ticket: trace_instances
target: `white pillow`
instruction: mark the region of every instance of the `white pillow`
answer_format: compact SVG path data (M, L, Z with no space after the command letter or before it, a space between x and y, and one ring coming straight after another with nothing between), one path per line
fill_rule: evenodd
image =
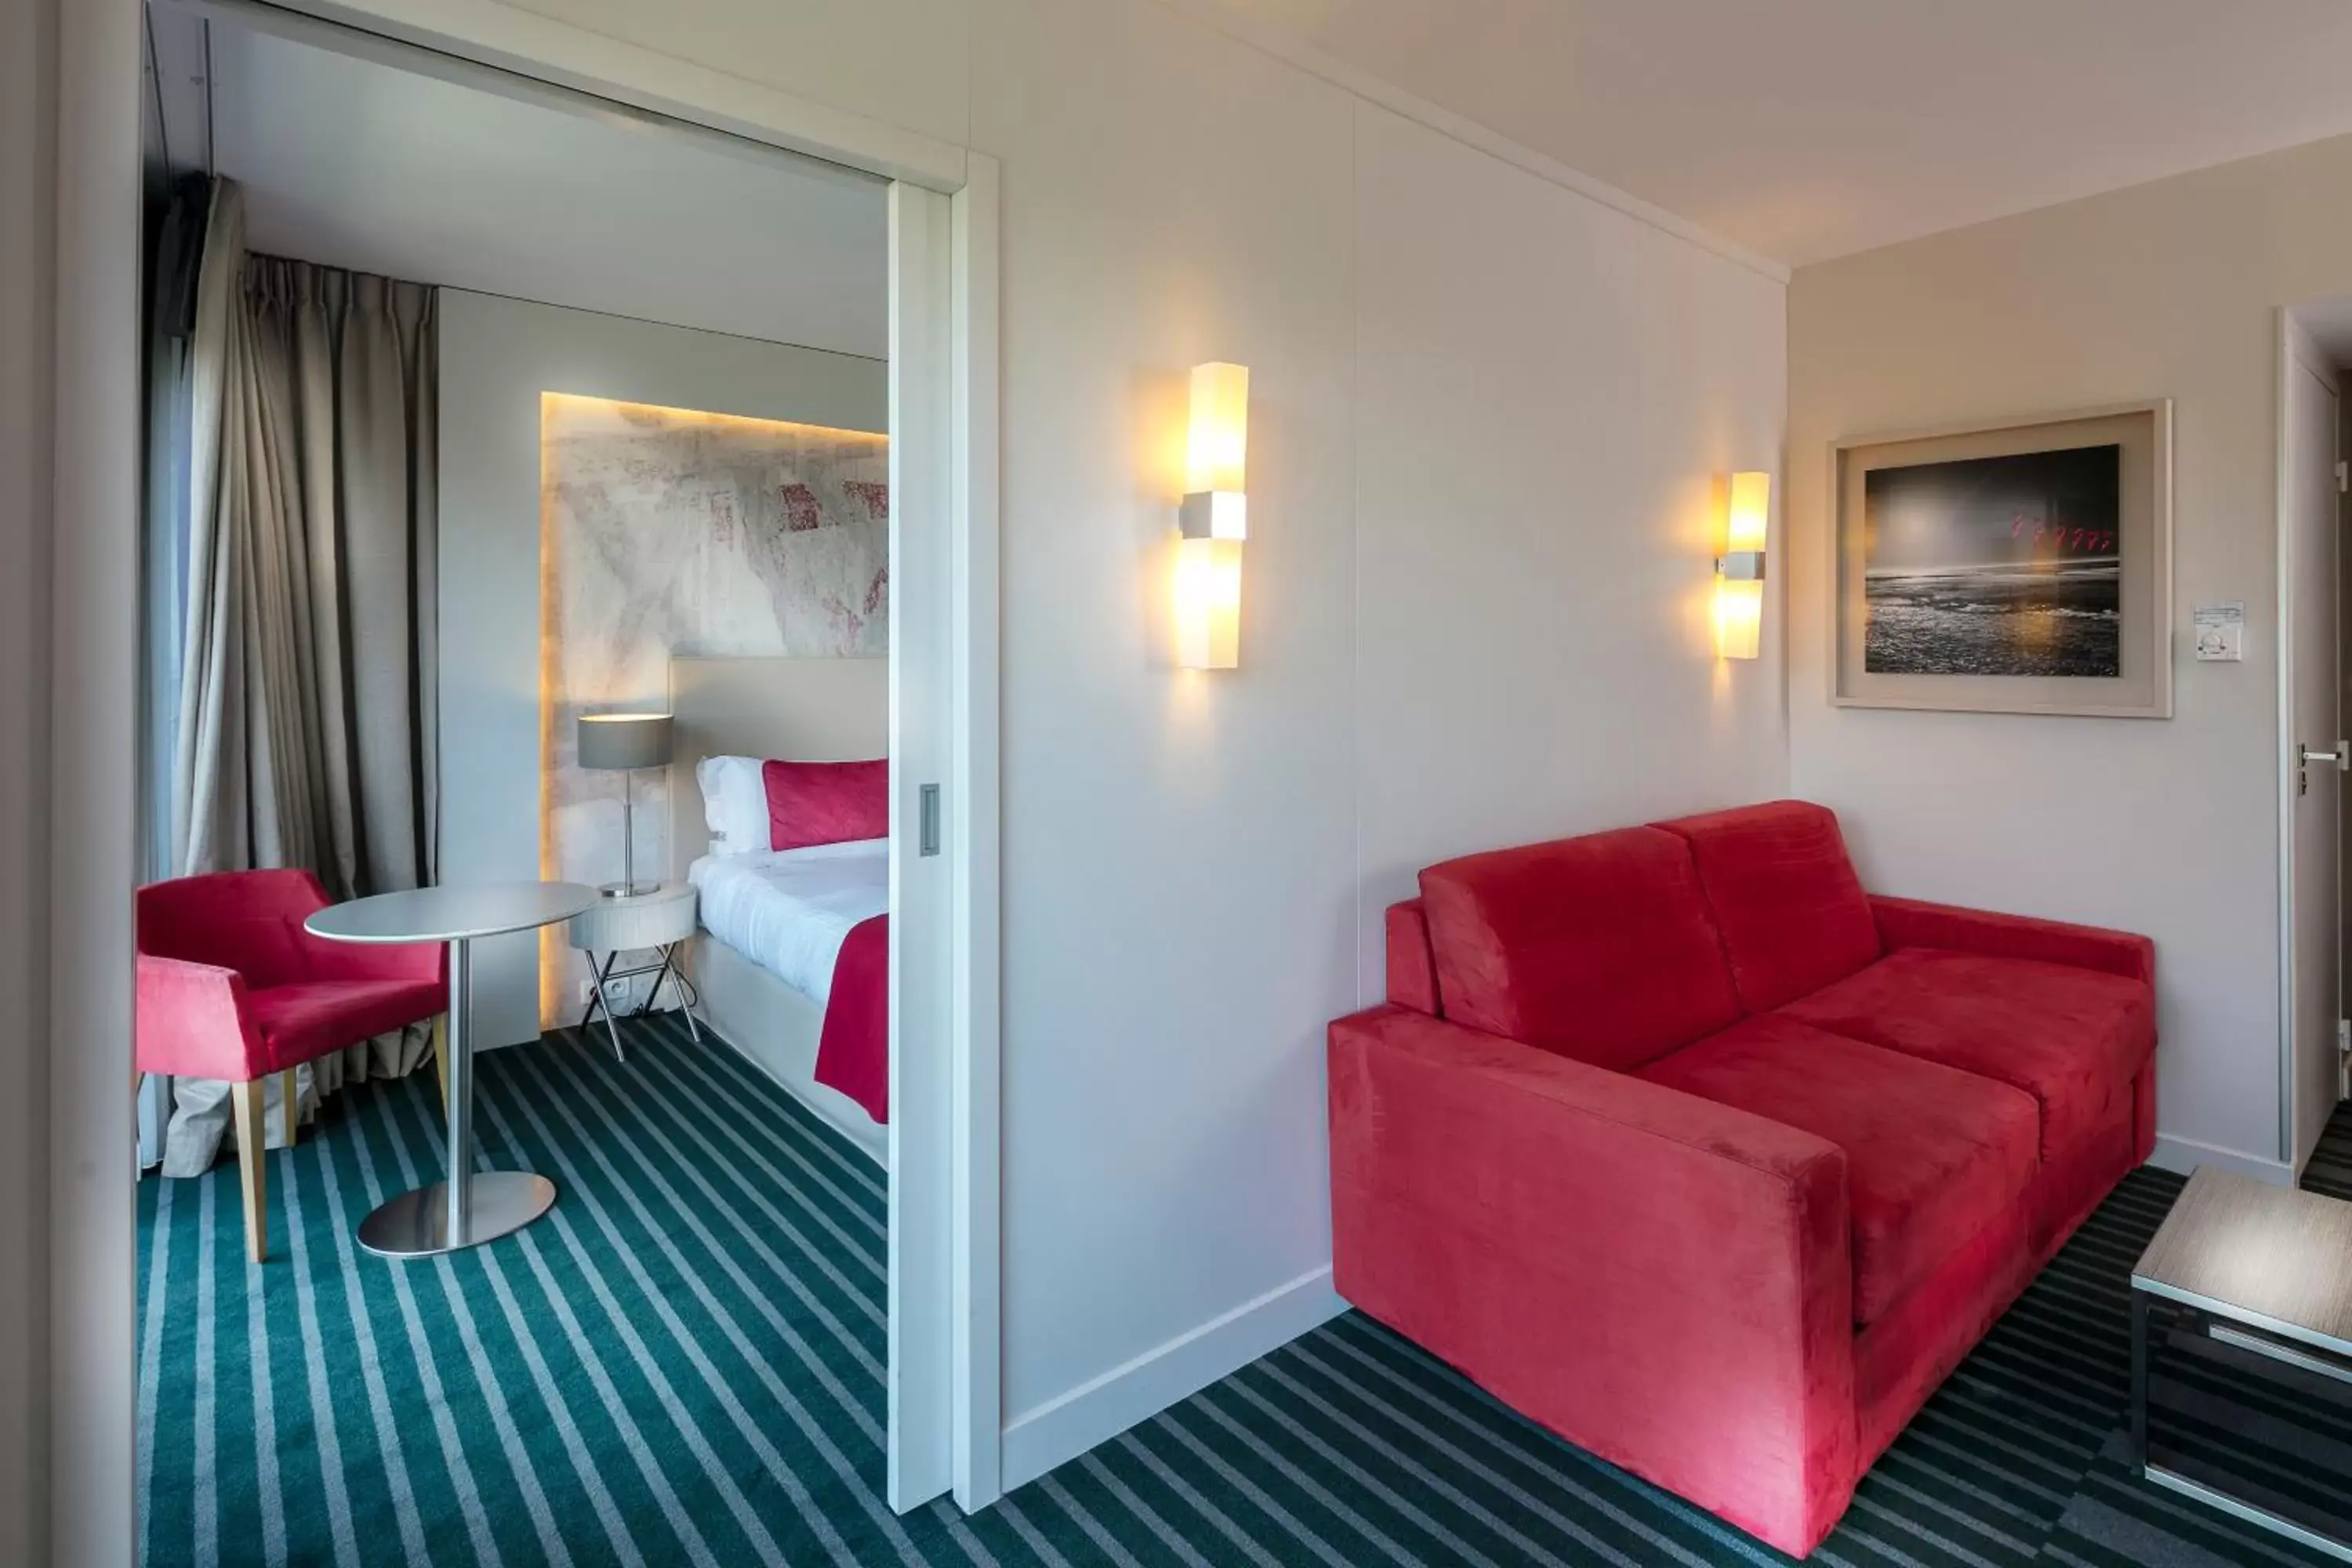
M770 818L761 759L740 756L712 756L699 760L695 773L704 802L711 857L729 857L766 850L771 847Z

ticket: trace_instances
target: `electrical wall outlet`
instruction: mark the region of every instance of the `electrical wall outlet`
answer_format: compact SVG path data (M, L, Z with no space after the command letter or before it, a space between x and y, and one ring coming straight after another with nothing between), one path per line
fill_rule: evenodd
M584 980L578 984L577 1005L584 1009L590 1003L593 995L594 989L593 982Z

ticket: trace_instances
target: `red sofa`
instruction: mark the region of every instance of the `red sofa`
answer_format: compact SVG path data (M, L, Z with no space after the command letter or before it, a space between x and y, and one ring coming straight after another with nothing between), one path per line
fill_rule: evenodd
M1866 894L1826 808L1782 802L1450 860L1421 873L1422 896L1388 910L1388 1003L1330 1026L1329 1087L1336 1286L1343 1296L1564 1437L1801 1556L1839 1520L1861 1476L2042 1264L2154 1142L2154 948L2143 936Z

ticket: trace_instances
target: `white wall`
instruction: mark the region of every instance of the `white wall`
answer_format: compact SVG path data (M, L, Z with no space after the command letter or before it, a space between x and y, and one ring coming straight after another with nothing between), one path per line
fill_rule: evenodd
M1391 115L1155 5L1090 0L984 0L973 24L972 145L1003 160L1005 1479L1016 1482L1330 1311L1323 1026L1379 992L1378 910L1441 854L1778 793L1786 773L1776 666L1717 666L1704 633L1710 479L1735 467L1777 467L1784 385L1782 291L1778 283ZM1220 356L1252 366L1251 511L1241 669L1221 676L1170 670L1152 638L1189 364Z
M1721 513L1715 484L1732 469L1778 467L1785 383L1781 285L1369 105L1360 110L1357 153L1359 728L1362 968L1369 987L1381 979L1384 904L1413 893L1418 868L1454 853L1777 795L1788 778L1778 638L1753 662L1713 659L1709 570Z
M1867 881L1889 891L2104 923L2151 933L2158 948L2160 1156L2178 1163L2213 1157L2277 1171L2282 1156L2277 881L2276 307L2352 289L2352 139L2338 139L1801 269L1790 285L1791 767L1794 792L1832 805L1845 817ZM1827 443L1847 434L2158 396L2176 399L2174 659L2177 716L2168 722L1834 710L1827 703ZM2199 663L2186 653L2192 605L2242 599L2250 619L2242 664Z
M887 423L887 366L881 362L445 289L440 297L440 671L443 880L452 882L534 879L540 874L541 394L549 390L750 416L879 431ZM475 972L477 1046L492 1047L539 1037L538 938L526 934L478 943Z
M1051 0L988 5L976 30L974 143L1003 159L1003 1377L1008 1485L1103 1436L1330 1312L1321 1026L1355 1003L1354 536L1352 102L1344 95L1148 5ZM1239 670L1223 675L1171 669L1154 611L1181 472L1186 368L1220 357L1251 366L1251 514ZM1153 1358L1127 1377L1068 1398L1140 1356ZM1255 1311L1187 1343L1180 1341L1253 1302Z

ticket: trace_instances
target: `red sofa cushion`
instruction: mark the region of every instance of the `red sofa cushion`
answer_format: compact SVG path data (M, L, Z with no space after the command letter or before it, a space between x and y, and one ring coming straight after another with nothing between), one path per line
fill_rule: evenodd
M2153 988L2137 979L2031 960L1906 947L1825 989L1790 1004L1780 1014L1820 1028L2010 1084L2035 1097L2041 1110L2040 1151L2044 1159L2055 1158L2101 1121L2110 1105L2131 1094L2131 1082L2155 1049Z
M248 991L248 1005L263 1046L262 1071L278 1071L436 1015L446 1006L446 990L436 981L372 981L297 984Z
M1729 972L1685 842L1668 832L1637 827L1461 858L1423 870L1420 879L1444 1016L1448 1019L1605 1068L1630 1068L1722 1027L1740 1016Z
M1799 801L1781 801L1675 819L1654 825L1689 843L1702 885L1724 942L1741 1001L1749 1012L1765 1012L1853 973L1881 955L1880 933L1867 896L1848 858L1835 816L1823 806Z
M2002 1083L1813 1028L1781 1015L1752 1018L1643 1068L1634 1076L1817 1135L1847 1153L1856 1322L1872 1323L1986 1226L2011 1211L2036 1173L2036 1106L2030 1096Z

